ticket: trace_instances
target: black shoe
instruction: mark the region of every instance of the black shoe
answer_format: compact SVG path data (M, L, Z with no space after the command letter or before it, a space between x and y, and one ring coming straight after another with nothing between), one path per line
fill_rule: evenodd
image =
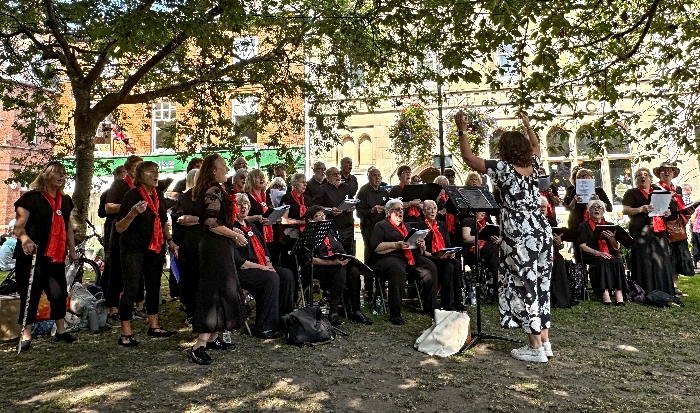
M360 311L357 311L353 313L351 320L355 322L361 323L367 325L372 325L373 321Z
M112 328L119 328L121 325L121 321L119 315L119 313L113 313L108 315L107 320L107 325L108 325Z
M274 339L278 337L282 334L282 330L265 330L265 331L258 333L255 334L256 337L264 339Z
M212 341L211 342L207 342L206 346L206 350L232 350L236 348L236 345L232 343L227 343L223 341L219 336Z
M134 347L138 345L138 341L135 340L133 335L127 335L121 334L121 336L119 340L118 339L118 344L125 347ZM122 338L126 338L127 340L125 343L122 339Z
M210 365L212 362L211 357L207 354L204 346L201 346L196 349L190 350L189 355L189 359L193 362L200 365Z
M328 318L332 326L338 326L342 325L343 321L337 313L331 313Z
M390 318L390 322L395 325L404 325L405 323L404 319L399 315L400 316L391 316Z
M611 306L612 304L612 302L602 302L603 305L607 306Z
M71 335L67 332L65 332L61 334L56 334L53 339L53 341L58 342L73 343L77 339Z
M620 306L618 307L624 306L627 304L623 301L618 301L620 302L615 302L615 306Z
M161 327L151 328L150 326L148 329L147 335L151 337L158 337L156 338L165 337L170 337L176 334L176 331L170 331L166 330Z
M21 340L19 346L21 351L26 351L30 349L31 345L31 340Z

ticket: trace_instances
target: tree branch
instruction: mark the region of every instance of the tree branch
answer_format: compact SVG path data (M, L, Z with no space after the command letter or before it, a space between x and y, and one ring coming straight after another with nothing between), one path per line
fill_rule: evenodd
M60 46L65 57L65 62L61 62L66 65L68 76L73 72L73 76L76 80L83 81L84 77L79 63L71 49L70 45L66 40L58 25L53 3L51 0L44 0L47 16L47 21L45 22L47 26Z

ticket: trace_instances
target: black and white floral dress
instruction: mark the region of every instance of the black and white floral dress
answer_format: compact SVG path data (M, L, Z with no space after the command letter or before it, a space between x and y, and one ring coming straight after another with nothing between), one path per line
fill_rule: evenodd
M513 328L522 327L527 334L539 334L542 328L550 328L550 286L552 262L552 248L553 244L551 228L539 207L539 197L538 182L539 158L533 155L533 174L529 176L520 175L510 163L499 160L486 160L487 173L496 188L500 189L503 204L500 213L500 224L502 237L499 276L499 310L502 328Z

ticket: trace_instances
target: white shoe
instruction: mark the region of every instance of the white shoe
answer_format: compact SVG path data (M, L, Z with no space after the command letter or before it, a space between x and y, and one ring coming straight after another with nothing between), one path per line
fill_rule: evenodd
M549 341L541 343L544 345L542 347L544 348L545 354L548 358L550 358L554 357L554 355L552 351L552 347L550 342Z
M511 351L511 356L518 360L530 362L541 362L543 363L548 361L545 351L544 347L542 347L535 349L528 345L522 347Z

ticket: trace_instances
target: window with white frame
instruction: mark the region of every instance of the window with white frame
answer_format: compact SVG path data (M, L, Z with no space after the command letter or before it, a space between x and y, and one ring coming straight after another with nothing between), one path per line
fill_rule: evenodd
M258 54L258 38L255 36L251 36L247 37L238 37L234 39L233 50L233 56L234 63L243 60L247 60L256 57Z
M514 48L512 44L502 45L497 48L497 60L496 58L497 68L501 76L508 77L514 76L518 73L519 67L518 61L514 58Z
M257 144L257 131L251 127L254 123L256 119L258 102L256 97L252 96L248 96L246 97L236 98L232 99L232 120L238 132L240 132L242 138L246 140L248 144Z
M174 131L172 130L176 121L176 106L174 102L162 101L153 104L152 115L152 150L153 152L172 148L166 145L166 141L173 135Z

